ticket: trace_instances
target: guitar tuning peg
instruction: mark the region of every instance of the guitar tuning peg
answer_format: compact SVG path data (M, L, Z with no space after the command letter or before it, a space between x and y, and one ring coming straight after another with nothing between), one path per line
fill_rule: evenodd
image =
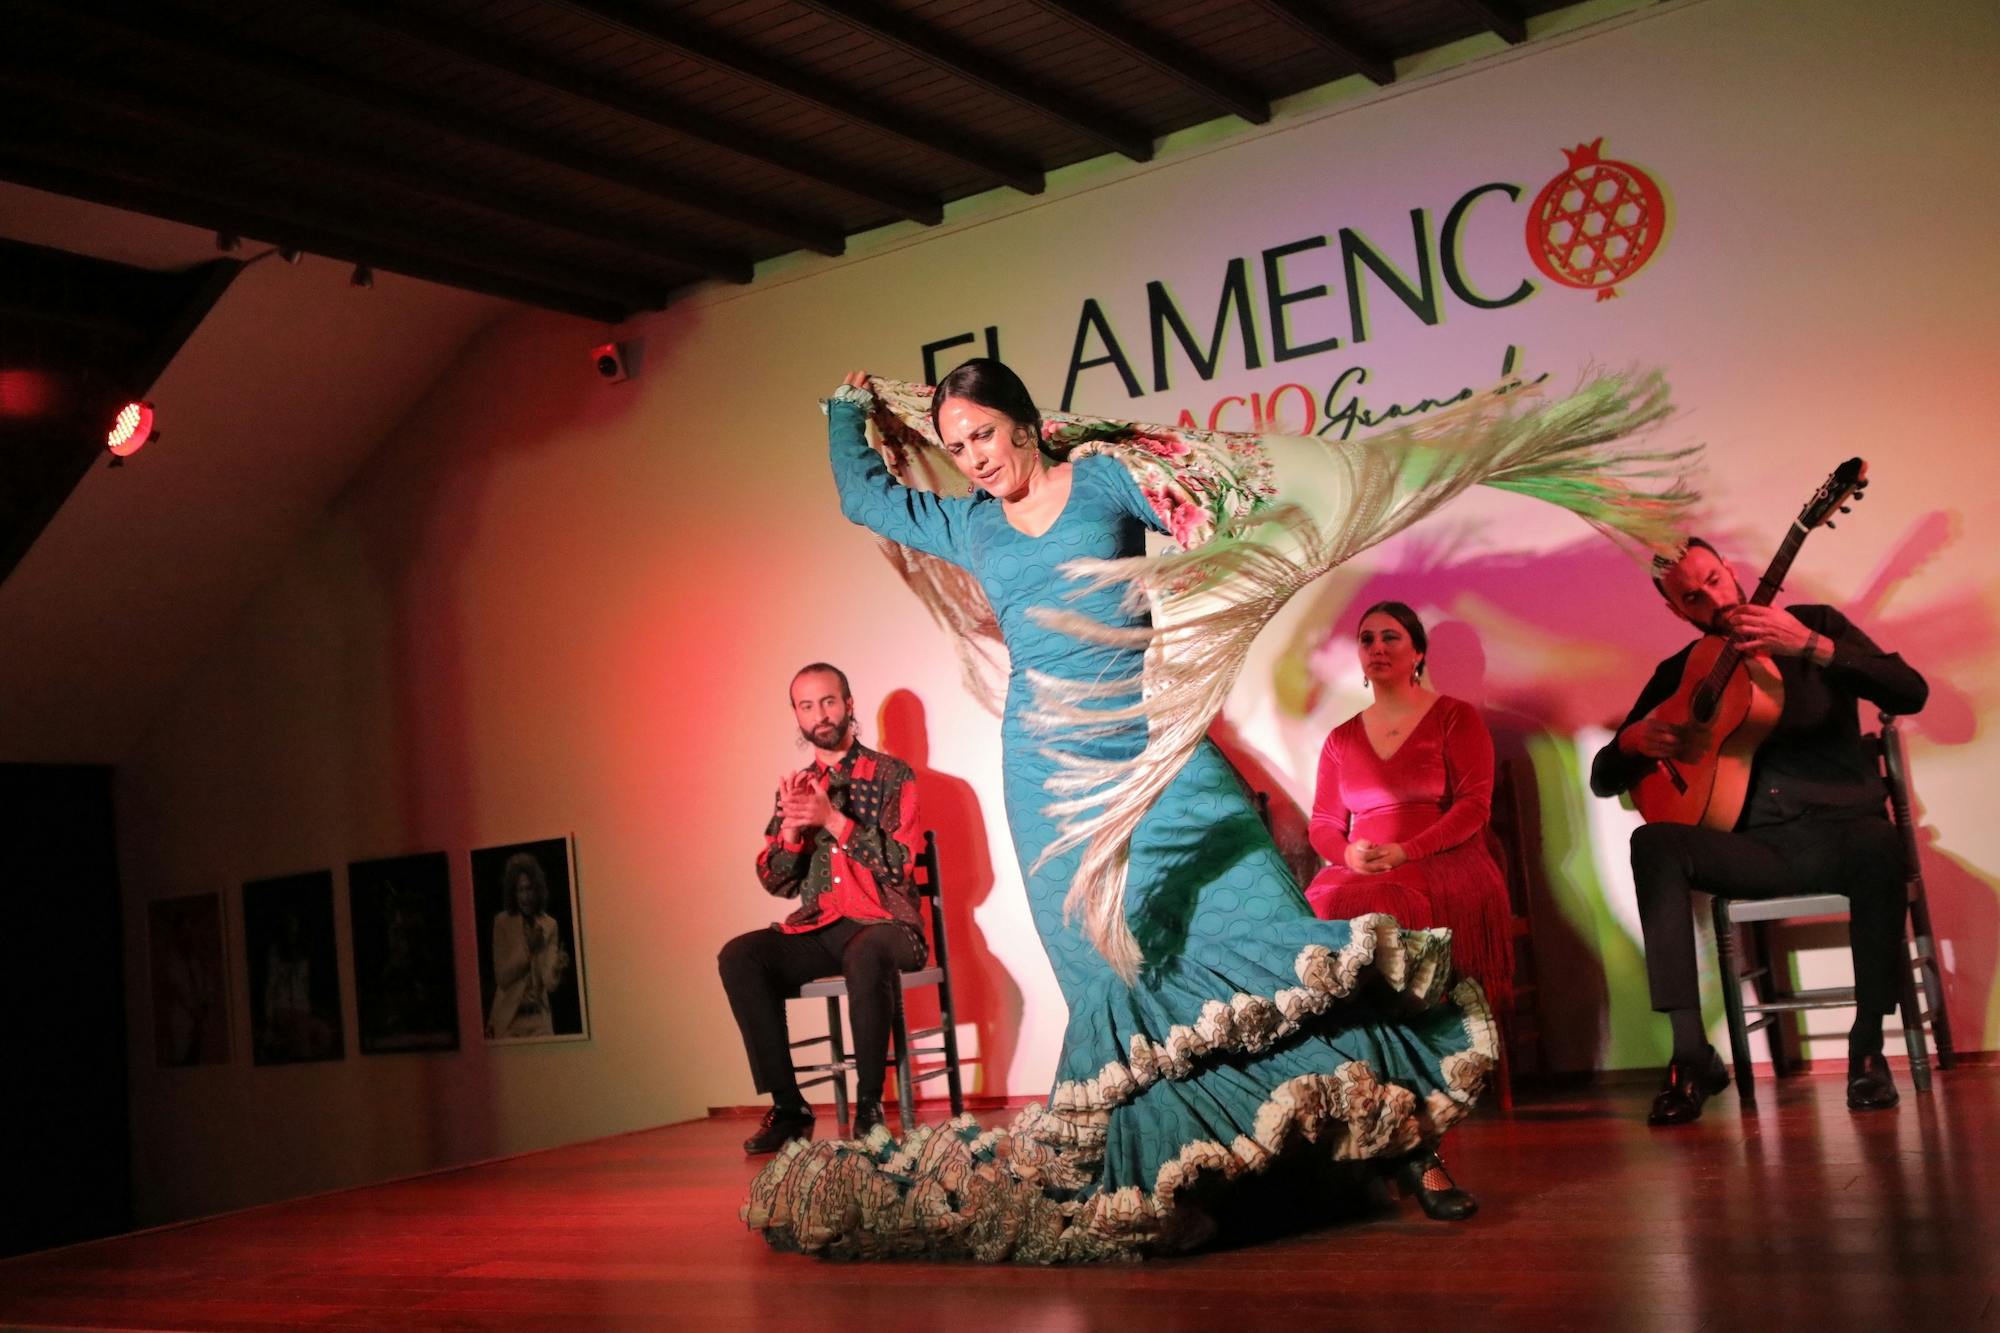
M1844 514L1851 513L1851 506L1847 505L1843 505L1839 507L1839 512Z
M1829 520L1824 525L1830 530L1834 529L1837 525Z

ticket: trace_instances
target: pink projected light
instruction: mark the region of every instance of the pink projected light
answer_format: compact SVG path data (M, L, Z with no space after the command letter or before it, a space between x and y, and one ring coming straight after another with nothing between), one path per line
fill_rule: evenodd
M106 445L111 453L121 458L130 456L158 437L154 407L150 403L135 401L126 404L119 412L106 438Z

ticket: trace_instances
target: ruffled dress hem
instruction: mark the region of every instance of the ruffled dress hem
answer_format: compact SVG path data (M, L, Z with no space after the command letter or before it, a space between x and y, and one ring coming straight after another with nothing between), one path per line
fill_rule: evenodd
M1481 990L1467 979L1441 995L1450 967L1450 932L1404 932L1391 917L1355 918L1348 943L1337 950L1309 944L1294 961L1300 985L1271 995L1215 997L1194 1024L1176 1026L1158 1040L1134 1033L1127 1058L1109 1062L1090 1078L1059 1082L1046 1103L1025 1107L1005 1129L982 1129L970 1115L918 1128L899 1144L881 1127L864 1140L793 1141L758 1175L740 1217L775 1247L837 1258L944 1258L1041 1263L1116 1261L1187 1250L1213 1235L1213 1223L1191 1196L1205 1188L1263 1171L1282 1154L1309 1144L1338 1161L1391 1157L1434 1143L1472 1107L1498 1057L1497 1030ZM1384 986L1418 1010L1444 1000L1461 1012L1463 1044L1438 1056L1438 1083L1425 1095L1381 1076L1367 1059L1346 1059L1328 1070L1290 1077L1271 1088L1249 1122L1228 1137L1189 1140L1158 1164L1150 1185L1101 1186L1104 1145L1112 1116L1158 1081L1196 1081L1226 1063L1270 1051L1329 1024L1325 1016L1369 984Z

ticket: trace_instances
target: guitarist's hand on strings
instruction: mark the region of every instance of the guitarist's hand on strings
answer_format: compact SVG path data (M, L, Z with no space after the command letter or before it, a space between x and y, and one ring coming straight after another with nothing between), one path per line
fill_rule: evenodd
M1720 618L1733 646L1742 652L1783 657L1805 657L1809 654L1823 661L1824 655L1830 655L1830 643L1788 612L1767 606L1746 603L1732 607L1721 613Z
M1646 718L1631 723L1618 734L1618 745L1624 751L1654 759L1674 759L1683 762L1694 762L1708 751L1712 738L1712 728L1699 723L1672 724L1656 718Z

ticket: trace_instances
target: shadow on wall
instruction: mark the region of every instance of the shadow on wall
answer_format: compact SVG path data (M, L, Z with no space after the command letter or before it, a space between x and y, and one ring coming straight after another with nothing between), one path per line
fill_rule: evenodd
M1278 768L1270 758L1250 744L1227 718L1219 715L1206 733L1253 794L1262 792L1268 799L1269 832L1280 854L1302 891L1324 863L1310 841L1309 811L1290 796Z
M926 713L920 697L906 688L888 693L879 712L880 748L909 764L916 774L921 823L936 832L955 1005L960 1030L970 1027L976 1035L973 1044L960 1039L968 1093L1008 1095L1007 1076L1018 1041L1023 1009L1021 990L988 946L975 914L993 890L995 882L987 830L977 796L967 780L931 768ZM939 1020L935 990L912 992L907 1018L912 1029L934 1025ZM943 1097L942 1080L934 1080L919 1089L919 1099Z
M1958 514L1940 509L1917 517L1846 612L1884 647L1896 652L1927 677L1931 691L1924 710L1902 725L1915 747L1967 745L1979 734L1977 701L1950 677L1973 669L1993 651L1997 629L1987 598L1972 589L1891 611L1896 595L1963 534ZM1912 804L1918 826L1919 856L1938 944L1954 1040L1961 1051L1989 1045L2000 1016L2000 880L1942 848L1938 829L1924 822L1922 753L1911 761Z

